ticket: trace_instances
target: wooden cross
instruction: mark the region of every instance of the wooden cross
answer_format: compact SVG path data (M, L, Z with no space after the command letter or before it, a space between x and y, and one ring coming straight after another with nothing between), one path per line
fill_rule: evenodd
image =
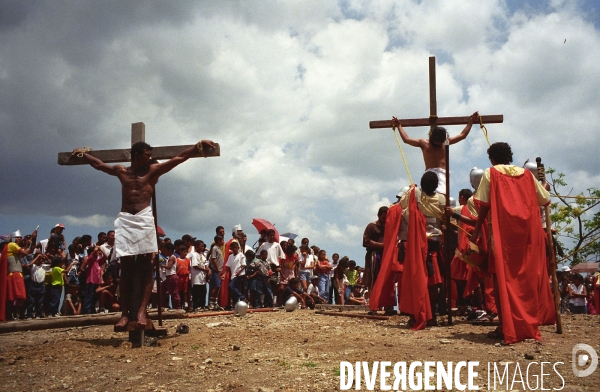
M403 127L411 127L428 126L432 129L437 126L452 125L464 125L468 123L470 116L456 117L437 117L437 110L436 87L435 56L429 56L429 81L430 103L430 114L429 118L400 119L399 122ZM446 265L445 278L448 314L448 323L452 326L452 314L450 306L450 286L450 261L452 258L452 253L449 246L445 247L445 253ZM449 178L449 145L446 141L446 206L449 206L450 185ZM480 115L481 123L503 123L503 115ZM392 120L381 120L379 121L370 121L369 125L371 129L392 128ZM444 235L444 242L448 245L450 242L450 218L446 216L446 229Z
M106 163L122 163L131 161L130 149L114 149L110 150L92 150L88 154L97 158ZM130 320L135 320L140 307L142 292L141 288L142 284L141 278L138 273L134 278L138 278L137 281L132 282L132 289L130 295L130 305L129 310ZM170 159L193 145L181 145L175 146L152 147L152 158L159 160ZM63 152L58 154L58 165L80 165L89 164L85 159L76 157L70 152ZM145 142L145 124L142 122L132 123L131 145L140 142ZM215 148L211 148L203 144L202 149L196 152L193 158L202 157L215 157L220 156L220 146L214 142ZM144 331L130 331L129 340L138 347L143 346L144 335ZM156 228L157 222L156 193L154 188L152 199L152 207ZM159 325L162 326L160 288L160 278L157 281L159 299L158 303ZM161 276L158 273L158 263L157 266L157 276ZM152 325L149 319L149 325Z
M114 149L110 150L93 150L87 154L97 158L106 163L122 163L131 161L130 149ZM181 152L192 145L180 145L178 146L165 146L153 147L152 152L152 158L159 160L170 159L176 156ZM63 152L58 154L58 165L78 165L89 164L83 158L79 158L72 156L72 152ZM132 145L138 142L145 142L145 124L142 122L132 124L132 128L131 143ZM210 149L203 145L203 150L196 153L193 158L202 157L211 157L220 156L220 149L219 145L215 143L218 148Z
M437 117L436 83L435 62L435 56L431 56L429 59L429 79L430 101L430 118L398 119L403 128L410 127L430 126L432 128L436 126L453 125L463 125L467 124L469 120L469 116L455 117ZM371 129L392 128L392 120L379 120L377 121L370 121L369 125ZM503 115L480 115L482 123L487 124L503 122Z

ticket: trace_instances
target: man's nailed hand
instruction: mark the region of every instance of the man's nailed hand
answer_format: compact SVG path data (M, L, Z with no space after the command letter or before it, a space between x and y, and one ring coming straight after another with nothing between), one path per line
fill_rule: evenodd
M395 129L400 127L400 122L396 117L392 117L392 127L395 131Z
M202 153L203 157L206 157L203 150L203 145L205 145L212 149L215 149L216 147L213 141L209 140L200 140L196 145L198 151Z
M79 148L73 149L72 154L72 156L75 156L79 158L83 158L84 154L88 153L88 152L92 151L92 148L86 147L82 147L84 148Z

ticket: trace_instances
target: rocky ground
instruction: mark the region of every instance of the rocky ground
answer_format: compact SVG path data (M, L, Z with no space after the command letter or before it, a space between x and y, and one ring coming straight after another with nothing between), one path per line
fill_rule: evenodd
M308 310L290 312L254 313L243 317L217 316L182 320L189 328L189 334L179 334L174 331L181 320L164 321L169 331L169 336L150 341L148 346L132 349L126 334L114 333L110 326L64 328L51 330L19 332L0 335L0 390L15 391L73 390L84 391L331 391L340 389L340 361L388 361L392 362L437 361L479 361L477 384L481 390L487 390L487 364L495 362L499 367L507 363L511 379L519 368L533 390L540 373L539 362L552 362L544 370L544 388L561 389L563 382L551 366L558 362L565 362L555 368L565 381L563 391L582 390L598 391L600 383L600 369L585 378L575 377L571 368L572 348L577 343L588 343L600 354L600 316L563 315L563 335L555 334L555 327L542 327L544 342L527 341L508 347L485 336L494 327L474 326L459 318L452 326L440 326L417 332L408 329L405 316L394 316L385 321L320 315ZM516 383L512 388L522 390L522 384ZM504 386L496 386L497 390L511 389ZM530 373L526 375L527 367L531 362Z

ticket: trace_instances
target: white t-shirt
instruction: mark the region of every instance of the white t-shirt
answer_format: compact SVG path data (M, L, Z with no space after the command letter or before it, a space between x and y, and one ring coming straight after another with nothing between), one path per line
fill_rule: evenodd
M256 253L258 258L263 249L268 251L267 261L275 266L279 266L279 260L286 258L282 248L280 244L276 242L271 243L265 242L259 248Z
M311 271L311 267L314 267L315 263L315 256L309 253L306 257L305 268L302 268L302 262L304 258L303 257L301 253L299 256L299 270L302 271Z
M167 258L167 264L171 257L174 257L175 259L171 268L169 269L165 267L164 269L165 271L165 275L167 276L176 275L177 263L176 258L173 254L173 256L169 256L168 260Z
M240 268L242 266L246 267L246 257L241 252L236 255L230 254L226 266L230 268L232 277L233 278ZM241 268L241 272L237 276L241 276L245 275L245 268Z
M575 306L586 306L587 302L586 298L580 297L574 297L576 298L571 298L569 299L569 303ZM584 287L585 287L583 283L579 286L574 285L576 284L570 283L569 286L571 290L574 294L583 294Z
M317 286L316 286L311 283L308 287L307 292L307 294L311 295L313 292L316 293L317 297L319 294L319 290Z
M207 276L206 271L198 269L194 267L196 266L203 268L207 268L208 264L206 258L203 254L195 252L190 252L187 257L189 257L191 261L191 277L192 285L205 285L207 282Z

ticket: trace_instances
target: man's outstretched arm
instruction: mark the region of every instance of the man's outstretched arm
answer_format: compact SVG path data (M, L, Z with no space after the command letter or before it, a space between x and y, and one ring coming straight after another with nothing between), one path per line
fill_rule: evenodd
M209 140L202 140L194 145L184 150L177 156L165 162L157 164L152 166L156 171L155 173L160 176L168 172L178 165L184 162L195 155L197 151L201 150L203 144L211 148L216 148L215 144Z
M467 124L461 133L455 136L450 137L449 140L449 144L454 144L459 142L465 139L468 135L474 122L478 120L479 116L478 112L474 112L470 117L468 122Z
M104 172L110 175L117 176L117 170L123 166L120 165L109 165L105 163L99 159L90 155L86 153L83 153L83 159L87 161L92 167L96 169ZM74 150L74 154L77 153L77 150Z
M396 117L392 117L392 125L394 128L398 128L401 137L404 143L416 147L421 147L421 143L420 143L419 139L414 139L409 137L404 130L399 121Z

